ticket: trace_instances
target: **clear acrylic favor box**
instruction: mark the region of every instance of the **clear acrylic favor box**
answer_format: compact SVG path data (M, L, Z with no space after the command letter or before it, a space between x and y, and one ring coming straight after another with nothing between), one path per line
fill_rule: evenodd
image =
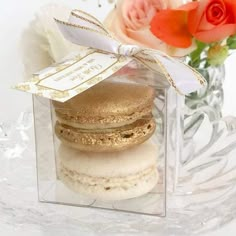
M129 65L103 82L78 95L74 102L68 101L68 106L37 96L33 96L35 130L37 157L37 168L39 201L44 202L82 207L91 207L157 216L166 216L167 206L167 191L173 191L178 168L176 167L182 151L182 106L184 98L176 93L174 89L169 86L161 74L156 74L146 69ZM111 84L121 90L110 93L113 106L117 103L117 107L106 107L110 102L108 98L103 98L108 93L105 89L101 96L97 95L101 102L101 113L108 108L110 112L114 109L113 122L125 110L126 106L120 107L120 99L124 102L126 97L133 101L127 101L127 106L136 105L132 107L130 117L137 113L133 120L118 121L118 125L109 126L105 118L101 127L89 119L90 114L85 114L87 109L91 109L92 99L86 104L87 94L93 97L93 91L96 91L96 86L103 86L103 83ZM155 95L146 105L151 105L151 113L142 115L137 112L142 104L138 105L136 99L146 99L145 92L147 88ZM114 93L121 94L121 98L115 98ZM122 86L130 89L122 90ZM97 109L91 116L96 115ZM134 97L131 93L137 93ZM150 122L154 122L151 127ZM152 147L151 151L147 148Z

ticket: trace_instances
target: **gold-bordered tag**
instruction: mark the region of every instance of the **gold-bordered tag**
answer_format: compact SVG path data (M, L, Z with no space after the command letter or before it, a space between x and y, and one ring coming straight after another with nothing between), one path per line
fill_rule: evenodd
M45 97L57 101L64 102L104 80L116 72L130 62L132 60L130 58L118 55L97 50L86 49L79 55L74 56L60 63L55 64L39 72L34 74L32 79L28 81L19 84L14 88L20 90Z

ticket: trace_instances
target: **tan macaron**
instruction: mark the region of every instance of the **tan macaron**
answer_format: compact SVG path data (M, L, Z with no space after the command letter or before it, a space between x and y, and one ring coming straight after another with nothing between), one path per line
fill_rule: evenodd
M64 103L54 102L53 103L58 121L55 126L55 132L59 139L65 144L82 151L103 152L120 151L144 142L152 135L155 130L155 122L152 113L153 104L155 92L151 87L141 85L115 82L103 82L95 86Z

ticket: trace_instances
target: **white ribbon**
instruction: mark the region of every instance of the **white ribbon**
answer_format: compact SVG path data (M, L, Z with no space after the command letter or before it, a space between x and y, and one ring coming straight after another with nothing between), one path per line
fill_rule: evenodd
M98 49L107 52L121 55L129 57L142 63L149 68L157 72L162 72L170 83L179 93L186 94L193 92L202 87L206 80L197 71L185 64L171 57L160 51L140 47L136 45L125 45L115 39L99 20L85 12L78 10L73 10L67 22L57 19L55 19L64 37L73 43L83 46Z
M74 43L87 47L79 53L68 57L62 61L52 65L34 74L30 80L20 83L15 86L16 89L61 102L66 101L108 78L133 60L140 62L149 69L155 72L163 74L173 88L181 94L187 94L201 88L205 81L203 77L197 71L181 62L170 57L161 51L138 47L137 45L125 45L116 40L96 18L84 12L77 10L72 11L68 22L55 19L61 31L65 38Z

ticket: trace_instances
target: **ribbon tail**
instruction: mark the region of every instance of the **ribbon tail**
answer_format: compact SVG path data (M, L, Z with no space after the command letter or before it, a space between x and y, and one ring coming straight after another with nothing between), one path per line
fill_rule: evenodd
M56 22L61 32L66 39L75 44L80 45L86 47L95 48L106 52L113 53L117 53L117 48L119 47L120 43L114 39L107 33L103 30L99 30L97 25L91 26L93 24L89 25L88 24L86 20L86 25L81 23L82 24L60 21L62 20L55 19ZM81 22L84 19L80 19Z
M159 51L147 49L145 49L136 55L137 59L151 69L158 73L164 74L170 85L175 88L177 92L181 94L186 95L199 89L203 86L206 82L204 78L201 74L191 67L178 60L172 58Z

